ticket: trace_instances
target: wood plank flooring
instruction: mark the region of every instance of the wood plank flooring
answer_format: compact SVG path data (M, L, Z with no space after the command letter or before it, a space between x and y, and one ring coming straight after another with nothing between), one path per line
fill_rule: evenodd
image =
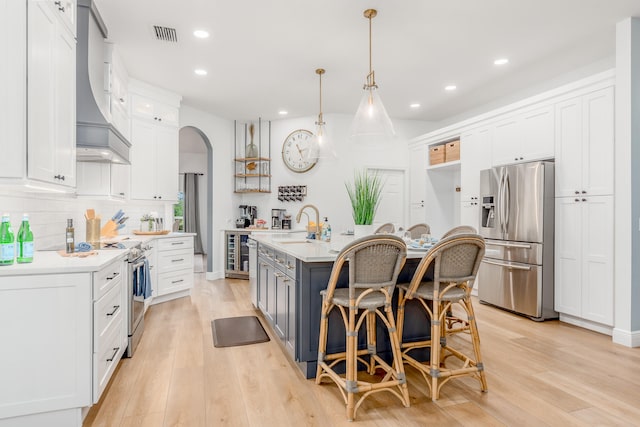
M206 281L203 274L195 273L196 283L191 296L150 307L145 318L145 332L134 358L122 360L100 402L91 408L83 426L329 426L354 425L346 421L344 405L336 386L328 383L319 386L303 378L268 328L271 342L228 348L214 348L210 323L214 318L256 314L249 300L249 283L243 280ZM424 379L414 369L406 367L412 406L406 409L388 392L368 397L358 411L356 422L363 426L583 426L588 425L609 426L640 425L640 348L632 349L613 344L610 337L555 321L539 323L475 302L489 392L481 393L477 381L465 378L450 381L442 388L440 401L431 402Z

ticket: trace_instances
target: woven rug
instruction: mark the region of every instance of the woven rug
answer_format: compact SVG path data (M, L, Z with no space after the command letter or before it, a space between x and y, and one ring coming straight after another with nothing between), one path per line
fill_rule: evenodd
M242 316L240 317L235 317L215 319L211 322L214 345L216 347L227 347L247 345L257 343L266 342L270 340L259 319L255 316Z

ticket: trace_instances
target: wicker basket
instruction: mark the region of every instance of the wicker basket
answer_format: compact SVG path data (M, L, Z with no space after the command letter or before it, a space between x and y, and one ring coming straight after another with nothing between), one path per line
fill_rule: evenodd
M460 143L459 139L454 141L450 141L445 144L445 162L448 162L460 160Z
M429 147L429 162L431 166L443 163L445 160L445 145L437 145Z

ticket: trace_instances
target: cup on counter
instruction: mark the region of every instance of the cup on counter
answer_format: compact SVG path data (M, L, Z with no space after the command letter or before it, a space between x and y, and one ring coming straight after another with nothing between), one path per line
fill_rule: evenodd
M421 234L421 236L419 242L420 245L429 244L431 243L431 235L428 233L424 233L426 234Z
M101 218L86 219L86 242L92 245L92 249L100 249L100 240L101 222Z

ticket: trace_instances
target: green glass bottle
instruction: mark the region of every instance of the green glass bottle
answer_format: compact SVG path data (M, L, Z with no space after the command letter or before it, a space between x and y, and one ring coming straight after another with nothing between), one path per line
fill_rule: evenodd
M30 228L28 213L23 215L22 222L17 235L17 256L16 258L18 263L29 263L33 261L34 249L34 241L33 234Z
M10 265L14 263L15 255L15 238L11 226L8 212L2 215L0 227L0 265Z

